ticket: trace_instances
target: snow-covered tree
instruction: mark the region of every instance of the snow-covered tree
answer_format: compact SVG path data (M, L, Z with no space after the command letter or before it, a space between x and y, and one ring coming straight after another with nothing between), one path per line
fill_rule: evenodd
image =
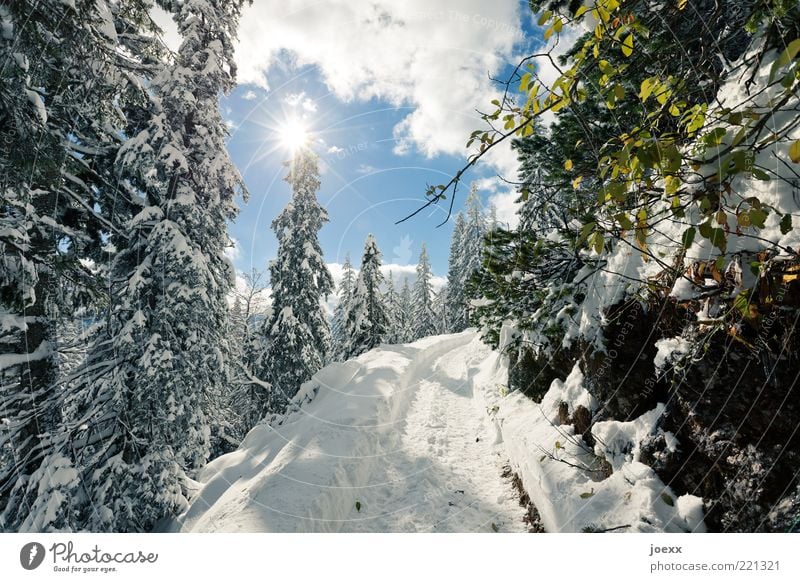
M395 344L402 342L403 331L400 325L403 319L400 313L400 299L394 283L393 273L390 271L388 277L384 294L384 302L386 307L389 324L386 340L387 343Z
M346 325L348 318L356 281L356 276L352 266L349 253L348 253L343 264L342 279L339 286L338 295L338 300L333 314L332 323L332 353L331 357L332 361L340 361L344 359L347 345Z
M131 209L127 184L114 179L113 162L125 135L131 135L150 106L142 87L155 69L151 64L159 55L147 1L128 0L123 9L104 0L76 3L21 0L0 5L0 168L0 192L0 404L0 529L20 530L38 503L33 498L48 487L39 481L51 472L45 462L63 431L61 421L63 391L54 384L58 378L57 335L61 314L72 313L80 299L99 296L106 286L103 273L91 273L78 259L103 258L107 243L121 239L120 223ZM67 522L57 517L63 504L50 501L47 505L52 527L61 527Z
M476 184L473 184L466 202L466 214L464 228L461 241L463 251L460 258L458 270L460 274L462 291L476 273L481 270L484 253L485 243L485 237L487 230L487 222ZM463 301L464 312L459 324L465 326L453 331L460 331L470 324L470 309L467 301Z
M439 292L435 293L433 301L433 307L435 315L435 326L436 334L442 334L449 333L450 327L448 317L448 290L446 284Z
M466 225L463 213L459 213L456 217L451 242L448 266L446 305L446 317L448 324L448 332L458 332L464 330L468 325L466 314L464 290L465 278L463 273L464 263L464 238Z
M68 440L49 459L61 467L62 480L39 483L37 505L48 508L64 494L70 503L64 519L66 527L96 531L148 531L161 519L186 507L186 474L203 464L208 456L210 432L209 414L213 414L227 385L227 299L233 280L233 269L224 252L228 244L227 223L235 214L235 196L243 190L241 179L226 154L226 130L219 111L219 95L234 86L233 38L243 2L214 0L161 3L172 12L183 40L174 63L161 69L148 86L153 107L141 128L118 152L116 166L120 182L130 186L138 212L125 226L126 242L111 264L110 306L104 324L89 346L87 358L71 386L70 407L78 416L70 420ZM23 527L35 529L49 527L33 512Z
M412 296L411 289L408 283L408 278L404 276L403 285L398 295L398 307L396 315L397 342L402 343L413 341L412 326Z
M434 306L434 293L431 281L432 274L425 244L423 242L416 271L417 278L414 284L412 294L412 328L413 340L437 334L437 318Z
M235 291L234 302L231 311L231 336L234 340L232 363L235 369L230 404L234 438L241 439L263 416L257 403L266 401L271 387L268 382L258 378L255 370L264 350L263 339L259 330L263 322L269 315L270 310L266 302L266 277L263 271L254 268L242 275L243 285Z
M380 269L381 263L381 255L374 237L371 233L367 238L351 306L345 328L346 340L344 354L344 359L349 359L369 350L386 341L389 325L387 310L381 290L383 279Z
M288 164L289 172L285 179L292 186L292 199L271 225L278 239L277 258L270 263L272 294L272 314L265 327L266 349L260 365L261 376L272 384L269 401L264 404L263 412L281 412L303 383L311 378L328 360L331 340L329 324L322 302L333 290L333 279L324 261L317 233L328 220L327 211L318 203L317 194L320 185L317 155L307 148L300 148Z

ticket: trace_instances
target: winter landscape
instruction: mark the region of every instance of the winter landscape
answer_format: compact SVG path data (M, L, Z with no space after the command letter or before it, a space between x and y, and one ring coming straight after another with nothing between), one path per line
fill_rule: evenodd
M800 531L800 6L796 0L576 0L395 2L224 0L0 0L0 533L290 532L675 533Z

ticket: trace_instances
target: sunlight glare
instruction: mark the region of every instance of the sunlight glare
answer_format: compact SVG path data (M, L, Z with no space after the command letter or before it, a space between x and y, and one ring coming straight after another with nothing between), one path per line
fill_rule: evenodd
M279 129L279 134L282 145L292 152L295 152L308 144L309 137L307 128L298 119L289 119Z

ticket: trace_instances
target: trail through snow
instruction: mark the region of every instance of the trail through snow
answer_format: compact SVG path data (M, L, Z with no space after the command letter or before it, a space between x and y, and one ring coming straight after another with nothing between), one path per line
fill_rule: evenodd
M496 429L486 413L483 397L473 398L473 381L487 355L473 332L424 339L409 345L381 347L351 361L326 367L305 386L297 400L303 404L279 425L255 427L238 450L211 462L200 476L201 487L187 512L179 518L174 528L184 531L259 531L456 532L527 531L519 499L510 482L500 476L507 459Z

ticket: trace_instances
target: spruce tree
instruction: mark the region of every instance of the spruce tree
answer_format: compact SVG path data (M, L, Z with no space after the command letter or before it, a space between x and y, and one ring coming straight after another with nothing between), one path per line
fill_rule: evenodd
M460 276L461 293L466 295L465 290L468 283L482 268L485 244L485 237L487 230L486 218L476 184L473 184L466 202L466 217L461 241L463 251L460 257L458 269ZM470 324L470 315L471 311L466 298L462 300L461 317L458 324L464 326L455 331L461 331Z
M444 287L434 294L433 305L435 316L435 326L436 334L444 334L449 333L450 327L448 316L448 290L446 284Z
M228 383L227 298L233 282L233 269L224 252L228 244L227 223L235 214L234 196L243 191L241 179L225 153L226 129L219 112L219 95L234 86L233 38L242 1L163 2L172 12L183 40L174 63L161 69L149 85L153 109L143 128L120 149L115 163L120 181L131 186L139 212L125 225L127 246L114 256L110 271L110 303L103 327L92 340L86 359L70 389L69 407L76 412L66 443L51 455L51 465L61 466L64 478L57 482L40 481L36 505L50 508L62 497L62 518L68 528L95 531L149 531L160 520L186 508L187 474L204 464L209 452L210 429L209 414L213 414ZM40 522L41 513L34 512L25 527L37 529L53 526Z
M386 306L389 323L389 327L386 339L387 343L395 344L401 342L402 332L400 325L402 318L400 311L399 297L394 284L393 274L390 270L386 285L386 290L384 294L384 302Z
M160 52L154 39L149 2L129 0L122 9L104 0L76 3L21 0L0 5L0 154L2 202L0 206L0 402L0 529L60 529L68 526L61 513L66 499L46 505L49 520L41 521L34 513L42 504L34 497L58 485L48 481L53 465L61 467L69 460L55 452L64 432L62 420L63 390L55 384L59 378L58 333L63 315L75 311L81 301L101 298L107 286L104 272L91 273L79 259L105 259L107 250L126 238L120 226L131 210L129 184L115 179L113 162L125 136L134 133L151 105L142 87L148 83Z
M355 288L356 278L351 262L349 252L343 265L342 278L339 286L338 295L338 300L333 314L332 323L332 361L340 361L345 359L346 347L347 342L346 327L353 296Z
M448 265L447 288L445 301L446 307L446 316L448 324L448 332L460 332L468 326L466 315L464 289L465 278L462 271L464 267L464 240L466 225L463 213L459 213L456 217L451 243Z
M412 324L412 296L410 287L408 283L408 278L404 276L403 285L398 297L397 323L396 324L398 340L399 343L405 343L413 341Z
M377 346L385 341L389 330L389 320L381 288L383 277L380 270L381 262L381 255L374 237L371 233L366 239L364 252L345 329L346 343L345 341L344 359L350 359Z
M333 291L333 279L324 261L317 233L328 220L327 212L319 203L316 196L320 185L317 156L308 148L300 148L288 165L289 171L285 179L292 186L292 199L271 225L278 239L277 258L270 263L272 294L272 314L265 327L267 347L260 366L261 376L269 381L272 386L269 401L264 404L263 412L281 412L303 384L328 361L330 346L330 327L321 301Z
M421 249L419 260L416 270L417 278L414 284L412 295L412 335L414 340L437 334L437 318L433 302L434 294L431 282L432 274L425 243L423 243Z

